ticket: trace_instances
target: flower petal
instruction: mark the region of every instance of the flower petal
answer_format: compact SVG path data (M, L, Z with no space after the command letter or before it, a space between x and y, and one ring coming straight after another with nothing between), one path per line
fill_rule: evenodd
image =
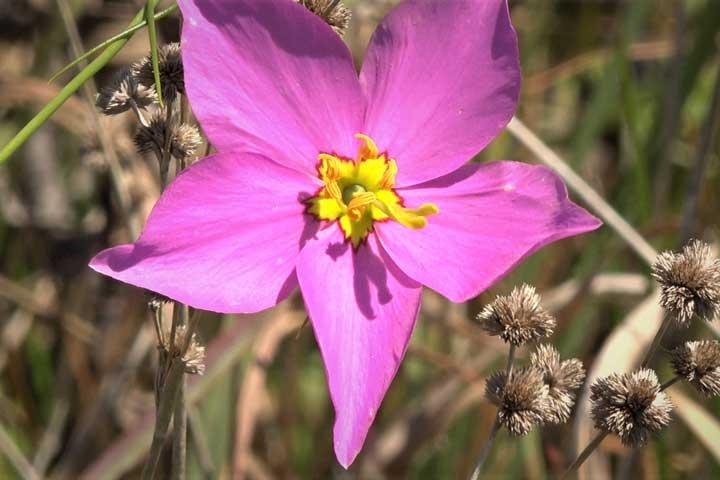
M286 297L298 283L294 272L297 255L304 241L315 233L319 223L304 213L303 198L316 187L303 175L255 154L218 154L202 160L183 172L167 189L154 208L140 237L134 244L122 245L103 251L92 260L90 266L97 271L124 282L154 291L197 308L228 313L251 313L271 307Z
M364 132L374 139L381 151L386 150L398 163L398 185L405 186L416 184L452 172L468 161L491 141L510 120L515 110L520 86L520 69L516 35L510 21L506 0L407 0L392 11L374 33L360 77L369 102Z
M441 293L452 301L462 302L474 297L508 272L529 255L550 242L596 229L601 225L600 221L568 199L566 188L560 179L546 167L515 162L503 161L486 164L470 164L442 178L399 192L409 208L425 202L435 203L439 208L439 213L428 218L428 226L420 230L409 230L394 222L377 224L377 232L384 249L402 270L413 279Z
M186 87L193 110L203 128L219 151L247 150L262 154L282 164L315 176L318 152L333 152L353 158L358 146L353 135L360 131L365 103L349 51L338 36L320 19L295 2L287 0L181 0L179 4L183 13L182 50Z
M332 225L318 234L316 239L310 240L301 252L297 267L297 273L301 289L324 361L331 396L335 409L334 443L337 459L346 468L351 464L362 446L372 421L404 355L418 313L421 291L420 285L404 275L388 257L372 235L354 251L344 239L339 229Z

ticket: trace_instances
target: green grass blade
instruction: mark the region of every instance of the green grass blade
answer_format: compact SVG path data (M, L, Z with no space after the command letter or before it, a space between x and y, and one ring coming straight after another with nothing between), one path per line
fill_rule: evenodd
M52 75L49 80L50 83L82 61L88 58L118 40L131 37L137 31L147 26L147 22L144 18L141 22L109 38L86 52L82 55L63 67ZM154 20L156 21L166 17L177 10L178 6L177 4L172 4L172 5L154 15Z
M145 17L147 22L151 52L151 57L156 90L158 101L161 107L163 106L163 101L159 67L157 37L157 33L154 15L154 13L158 0L148 0L145 9Z
M125 37L117 40L109 45L106 50L75 76L56 96L35 115L0 151L0 164L4 163L29 137L53 115L65 101L77 91L86 81L92 77L108 63L123 47L131 37ZM133 19L130 24L132 26L139 24L143 18L143 13L141 10Z

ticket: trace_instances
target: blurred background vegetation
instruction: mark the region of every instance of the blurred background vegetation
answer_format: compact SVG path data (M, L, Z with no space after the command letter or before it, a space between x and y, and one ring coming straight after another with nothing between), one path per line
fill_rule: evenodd
M591 371L623 371L645 346L659 312L646 264L608 227L594 233L557 243L534 255L496 286L468 304L455 305L427 290L421 316L407 355L358 459L347 473L336 464L332 450L332 414L319 352L297 296L261 315L227 317L204 312L199 329L208 348L207 372L190 383L190 478L467 478L492 423L496 410L483 399L484 379L508 354L501 343L482 334L472 320L482 305L522 281L536 285L560 324L551 340L565 356L579 357ZM87 267L88 260L103 247L132 240L158 195L157 166L134 151L132 116L100 117L93 108L95 86L105 85L114 71L148 54L148 38L143 29L85 89L78 91L0 170L0 478L20 478L15 466L48 478L136 478L153 429L155 338L143 291L101 277ZM524 78L518 117L563 157L657 249L676 248L693 235L717 244L720 174L718 109L720 25L720 0L511 0L512 18L519 35ZM75 56L70 39L74 37L87 49L122 30L143 4L136 1L74 0L0 0L0 145L4 145L71 77L48 83L49 76ZM670 390L677 408L672 426L640 452L633 453L609 437L584 470L584 478L720 478L720 400L704 401L680 384ZM546 479L561 473L588 437L587 397L583 397L571 425L544 428L518 440L501 433L485 470L487 478ZM370 33L394 2L387 0L347 0L355 15L346 38L359 64ZM539 161L506 132L477 158ZM664 344L669 347L687 338L718 336L717 322L713 331L699 324L688 331L673 331ZM178 41L179 20L176 14L158 23L162 42ZM656 363L662 380L672 375L665 356ZM111 189L113 175L121 189Z

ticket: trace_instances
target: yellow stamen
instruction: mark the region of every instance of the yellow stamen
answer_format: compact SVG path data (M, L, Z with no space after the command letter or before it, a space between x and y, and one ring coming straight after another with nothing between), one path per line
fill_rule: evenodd
M328 196L340 202L342 201L342 194L338 184L335 180L327 183L325 189L328 194Z
M391 159L388 163L379 185L381 189L387 190L393 187L395 181L395 177L397 173L397 165L395 161Z
M348 210L348 214L352 220L356 221L360 219L363 214L365 213L366 207L374 203L377 196L372 192L365 192L356 194L347 206Z
M372 205L378 208L384 213L394 220L406 227L413 229L419 229L425 227L427 223L426 217L440 212L436 205L429 203L422 204L419 208L414 209L410 209L395 205L385 203L380 201L376 201Z
M364 141L365 143L361 145L358 151L358 161L365 159L378 157L378 148L374 141L368 136L364 134L358 133L354 137Z
M439 213L438 207L430 203L425 203L416 208L404 208L401 199L393 189L398 171L397 163L385 153L381 154L375 142L366 135L357 133L356 137L362 141L356 160L350 160L326 153L319 154L318 174L324 185L316 197L310 199L308 211L321 220L338 222L346 238L356 247L372 232L374 221L395 221L408 228L419 229L427 225L427 217Z

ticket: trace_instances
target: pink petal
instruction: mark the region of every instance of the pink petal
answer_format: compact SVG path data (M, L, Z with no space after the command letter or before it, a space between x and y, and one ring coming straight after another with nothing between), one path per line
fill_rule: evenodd
M405 276L388 257L372 236L354 252L335 225L318 233L317 239L310 240L300 254L297 271L301 289L324 361L331 396L335 409L334 443L337 459L346 468L352 463L362 446L370 426L404 355L418 313L421 290L420 285Z
M334 152L353 157L357 149L357 142L352 136L361 130L364 99L348 49L327 24L292 0L181 0L179 4L183 13L182 50L186 87L193 110L214 145L221 151L242 149L262 154L282 164L315 176L318 152Z
M315 220L304 215L303 198L316 188L304 175L254 154L218 154L202 160L185 171L171 184L153 209L143 233L135 243L111 248L100 253L91 261L90 266L97 271L124 282L154 291L197 308L226 313L251 313L271 307L286 297L296 287L295 262L302 244L313 235L319 225Z
M516 107L520 84L520 69L516 35L510 21L506 0L406 0L390 13L373 35L359 79L369 99L365 131L399 163L398 184L408 186L438 177L456 170L487 145L509 121Z
M402 270L413 279L441 293L452 301L463 302L479 294L512 269L525 258L546 244L598 228L601 222L568 199L566 188L560 179L548 168L516 162L502 161L482 165L474 164L468 165L447 176L400 192L407 206L412 207L425 202L434 202L439 208L439 214L429 217L427 226L420 230L409 230L394 222L377 224L377 232L383 247Z

